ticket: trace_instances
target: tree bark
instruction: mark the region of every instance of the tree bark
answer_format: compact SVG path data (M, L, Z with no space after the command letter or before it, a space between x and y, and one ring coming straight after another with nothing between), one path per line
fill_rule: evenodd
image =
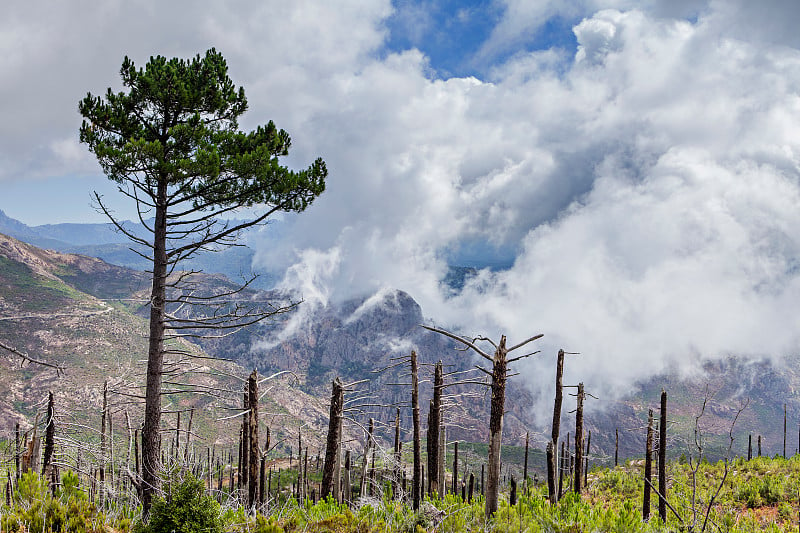
M336 497L338 493L338 487L335 486L336 471L339 467L340 428L342 423L343 399L343 386L338 377L332 382L332 391L330 404L329 425L326 443L326 450L323 473L321 492L321 498L325 498L332 494Z
M248 424L249 432L248 438L249 444L249 459L248 464L249 468L248 483L248 507L252 508L258 503L260 472L260 453L259 438L258 399L259 395L258 390L258 375L255 369L248 378L248 394L249 416Z
M54 450L55 422L55 417L54 396L52 391L49 391L48 398L45 438L45 444L42 474L46 479L53 466L52 462Z
M420 425L419 395L418 384L418 365L416 352L412 350L411 357L412 397L413 448L413 468L412 491L412 508L415 512L419 509L422 486L421 481L421 445L420 440L421 436Z
M659 513L662 523L666 523L667 510L666 507L667 483L666 474L666 451L667 429L667 395L666 391L662 389L661 398L661 405L659 433Z
M553 453L551 459L552 463L548 467L548 476L551 472L555 476L558 472L558 444L560 432L560 423L563 398L563 379L564 351L560 348L557 357L554 407L552 425L551 440L553 447ZM556 503L559 495L556 489L556 480L548 478L548 482L549 496L551 503Z
M167 269L166 241L167 221L167 176L161 174L158 178L155 207L155 216L153 244L153 271L149 331L149 340L145 400L145 412L142 436L143 489L142 494L143 516L146 520L149 515L153 494L160 488L160 473L161 469L160 456L161 441L160 436L161 410L161 395L164 349L165 317L165 300Z
M491 517L497 511L498 505L502 434L507 372L507 360L506 337L502 335L494 355L491 390L490 431L490 437L488 459L488 465L485 510L486 518Z
M653 434L653 412L650 408L648 416L648 422L646 442L645 468L644 475L645 481L644 485L643 500L642 515L643 521L649 520L650 512L650 488L652 476L652 456Z
M573 489L576 494L582 493L583 473L583 448L584 444L583 435L583 403L585 395L583 383L579 383L577 397L576 426L574 442L575 452L575 459L574 482Z
M439 433L441 422L441 402L443 386L443 370L442 361L438 361L435 367L433 393L433 398L430 403L428 422L427 449L428 455L428 491L431 496L439 493Z

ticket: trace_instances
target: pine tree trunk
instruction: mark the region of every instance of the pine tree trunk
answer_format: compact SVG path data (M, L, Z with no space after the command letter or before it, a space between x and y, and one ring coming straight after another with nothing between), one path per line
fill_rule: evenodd
M161 442L160 433L161 413L161 394L164 351L165 316L165 300L167 269L166 240L167 223L166 219L167 209L167 176L158 176L155 212L153 251L153 262L148 356L145 399L145 412L142 436L143 489L142 494L143 518L148 519L153 494L157 492L160 486L160 473L161 469L160 456Z

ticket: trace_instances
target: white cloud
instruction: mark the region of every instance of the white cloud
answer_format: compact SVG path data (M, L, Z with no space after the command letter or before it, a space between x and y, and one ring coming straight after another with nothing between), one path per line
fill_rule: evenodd
M470 79L430 80L422 57L412 52L370 64L327 95L329 105L313 114L302 134L325 153L331 170L330 188L308 212L295 219L291 247L337 248L342 263L326 280L334 300L391 286L409 291L438 323L457 324L469 333L508 334L510 342L538 332L546 333L541 345L552 352L560 346L583 353L568 373L610 398L634 380L667 368L693 369L700 358L732 354L779 357L800 347L792 305L800 297L798 187L800 55L797 50L728 37L713 11L693 23L643 11L604 10L575 27L582 49L567 63L553 51L520 56L493 71L493 82ZM517 260L508 272L483 273L459 296L451 297L438 285L444 270L443 251L469 238L517 249ZM529 378L534 386L549 387L550 375L531 362ZM351 126L341 135L330 136L331 123Z

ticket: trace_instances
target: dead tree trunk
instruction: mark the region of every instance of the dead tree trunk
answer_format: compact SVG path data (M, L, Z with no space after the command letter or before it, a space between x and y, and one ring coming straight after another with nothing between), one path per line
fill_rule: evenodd
M369 453L373 446L374 423L374 419L370 417L369 421L367 437L364 449L362 469L359 493L360 497L364 497L367 496L367 491L369 483L368 476Z
M646 442L645 468L644 475L645 480L643 496L643 502L642 515L643 521L649 520L650 512L650 491L652 475L652 456L653 434L653 412L650 408L648 415L648 422Z
M194 408L191 408L190 412L190 416L186 432L186 441L184 451L184 461L187 462L189 461L190 444L191 436L193 421Z
M458 494L458 441L453 442L453 494Z
M445 473L446 457L446 429L442 424L440 427L439 438L438 472L439 498L443 500L446 493Z
M491 375L491 404L489 428L490 434L488 460L488 477L485 498L485 515L490 518L496 512L498 504L502 432L507 374L508 365L517 360L534 354L535 352L511 359L507 357L509 353L544 336L540 334L530 338L510 348L506 348L506 337L502 335L498 345L485 338L470 340L437 328L422 326L427 329L445 335L470 348L493 364L492 372L483 371ZM475 340L489 341L495 348L493 357L476 346Z
M321 498L325 498L333 493L334 497L338 496L338 487L335 487L336 472L339 467L340 429L342 422L342 418L344 399L343 386L338 377L332 382L332 392L330 404L329 425L326 443L326 450L321 491Z
M245 413L242 419L242 445L240 469L239 473L240 477L241 498L246 505L249 497L249 478L250 470L249 466L250 458L250 412L248 383L245 383L243 395L243 408Z
M106 428L108 408L107 389L107 382L105 380L103 390L103 401L101 417L101 451L100 449L101 462L99 472L99 498L101 507L104 503L105 493L105 475L107 456L107 443Z
M400 423L400 409L398 406L396 413L395 427L394 444L394 462L392 488L393 496L396 500L399 496L401 461Z
M560 432L560 423L563 398L563 383L564 349L559 349L557 357L555 388L555 395L551 437L552 447L553 452L548 465L548 476L557 474L558 470L558 444ZM558 493L556 490L556 482L555 477L552 478L548 477L548 484L549 498L551 503L556 503L558 499Z
M583 448L584 444L583 435L583 404L585 396L583 383L579 383L578 388L577 397L576 426L574 443L575 449L575 458L574 483L573 488L575 493L579 495L582 491L583 475Z
M555 502L557 497L556 476L556 472L554 472L554 464L556 464L553 442L549 441L546 448L547 471L548 479L547 477L549 500L551 504Z
M257 504L259 491L260 465L259 429L258 408L258 375L255 369L248 378L248 396L249 416L247 426L249 430L249 435L247 436L249 453L248 464L249 469L248 482L248 494L247 505L252 508Z
M615 467L618 466L619 445L619 440L618 429L615 429L615 464L614 462Z
M666 477L666 451L667 429L667 393L662 388L661 399L660 425L659 428L659 516L663 524L666 523L667 510L666 507L667 482Z
M438 361L435 367L434 375L433 398L430 403L428 422L427 447L428 459L428 492L430 496L439 493L439 432L441 421L441 403L443 387L443 370L442 361Z
M523 492L525 491L527 486L528 470L529 445L529 432L526 432L526 436L524 457L523 478Z
M45 444L42 474L46 479L53 466L52 464L54 449L55 422L54 394L49 390L46 422L45 437Z
M412 491L412 510L417 511L420 505L421 481L421 442L419 401L418 380L418 372L417 355L415 351L411 351L412 399L413 446L413 468Z
M490 434L485 515L490 518L497 510L498 505L502 434L506 384L507 376L507 360L506 337L502 336L496 350L493 363L491 391Z

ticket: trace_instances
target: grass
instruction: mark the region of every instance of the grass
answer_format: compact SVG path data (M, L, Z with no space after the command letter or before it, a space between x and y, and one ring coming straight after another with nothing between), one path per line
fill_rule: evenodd
M489 520L484 516L482 496L477 496L470 504L449 493L444 499L426 499L419 512L412 511L407 502L391 500L386 494L358 501L353 507L328 500L315 503L285 499L271 502L271 506L254 515L229 502L221 510L226 531L269 533L316 531L334 533L409 532L461 533L471 531L494 532L584 533L595 532L654 532L701 531L708 510L706 530L739 533L755 531L782 532L797 531L800 482L800 455L790 459L761 457L748 461L739 458L730 463L727 479L717 494L725 469L724 463L702 463L694 476L689 464L671 461L668 466L668 500L681 518L670 512L664 524L657 514L658 497L653 495L650 521L642 521L642 467L635 463L610 469L597 469L590 474L588 487L581 496L568 492L555 507L547 501L545 486L530 486L520 493L516 505L510 505L506 493L502 494L498 512ZM67 495L62 488L54 497L28 478L11 506L0 506L3 531L33 532L26 524L35 525L37 531L59 531L54 525L68 520L94 526L84 530L128 531L137 514L137 509L123 509L110 503L106 508L98 508L74 490ZM78 498L80 505L70 507L69 498ZM282 482L288 482L292 472L286 472ZM713 497L714 503L709 510L707 504Z

